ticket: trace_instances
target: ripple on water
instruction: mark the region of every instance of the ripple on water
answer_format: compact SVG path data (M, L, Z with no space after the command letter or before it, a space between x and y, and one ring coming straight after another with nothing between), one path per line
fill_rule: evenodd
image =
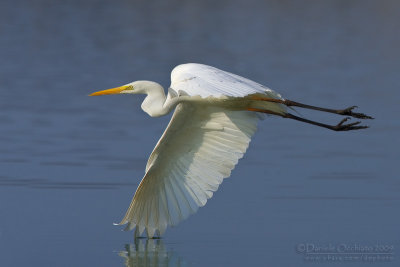
M23 158L6 158L4 159L0 159L0 163L25 163L30 162L27 159Z
M346 172L339 172L323 173L311 175L309 178L312 179L318 179L325 180L323 179L330 180L373 180L377 178L375 174L367 172L362 172L348 171Z
M99 189L116 189L122 187L136 187L138 183L109 182L90 182L68 181L54 181L46 179L38 178L30 178L26 179L18 178L7 176L0 176L0 187L25 187L39 189L82 189L86 190Z
M46 161L44 162L40 162L41 165L46 165L63 166L87 166L88 164L84 162L76 162L60 161Z

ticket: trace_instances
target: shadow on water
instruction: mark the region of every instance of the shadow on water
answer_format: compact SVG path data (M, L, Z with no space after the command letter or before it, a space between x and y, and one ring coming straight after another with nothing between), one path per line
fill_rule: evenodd
M118 252L118 255L124 258L124 262L125 266L129 267L138 266L188 266L188 264L178 255L173 250L169 250L161 239L142 239L138 238L140 239L135 239L134 244L125 244L125 251Z

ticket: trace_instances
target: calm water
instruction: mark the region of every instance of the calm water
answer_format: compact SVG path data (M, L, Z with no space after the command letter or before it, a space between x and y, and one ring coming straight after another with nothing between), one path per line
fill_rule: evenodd
M147 263L163 266L314 266L340 260L350 266L366 266L362 260L338 253L334 259L304 252L324 252L331 247L356 251L366 247L385 246L393 259L379 259L370 266L399 266L400 240L399 119L395 116L399 114L400 22L399 1L104 1L21 1L1 0L0 10L0 266L141 266ZM206 63L256 80L278 91L286 98L322 106L345 107L356 104L361 111L377 117L366 131L337 133L292 121L272 117L262 122L246 156L205 207L175 228L169 229L162 240L133 240L133 235L111 224L121 219L142 176L147 158L170 118L149 119L140 109L141 96L86 97L89 93L140 79L155 80L168 87L170 71L175 65L186 62ZM339 117L302 111L307 117L333 123L338 121ZM311 256L322 257L312 261Z

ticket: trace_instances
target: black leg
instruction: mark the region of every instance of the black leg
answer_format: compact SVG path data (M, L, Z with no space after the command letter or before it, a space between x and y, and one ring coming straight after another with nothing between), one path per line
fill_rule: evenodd
M343 124L350 118L348 117L345 118L336 125L330 125L310 120L299 117L289 113L282 114L267 110L260 109L254 108L249 108L246 110L270 114L280 116L284 118L288 118L314 125L332 130L337 131L346 131L363 129L370 128L367 126L359 126L357 125L361 122L359 121L353 123Z
M289 113L288 113L282 117L287 118L288 118L300 121L325 128L336 131L345 131L363 129L370 128L367 126L355 126L361 123L360 122L360 121L355 122L346 124L343 123L350 119L349 116L345 118L336 125L329 125L305 119L294 115Z
M270 102L280 103L283 104L287 106L293 106L308 109L315 110L332 113L340 115L349 116L361 119L373 119L373 117L371 117L362 113L357 113L353 112L353 109L357 108L357 106L352 106L348 108L344 109L331 109L319 107L308 105L293 101L289 100L285 100L277 99L272 98L262 97L258 95L251 96L253 100L265 101Z

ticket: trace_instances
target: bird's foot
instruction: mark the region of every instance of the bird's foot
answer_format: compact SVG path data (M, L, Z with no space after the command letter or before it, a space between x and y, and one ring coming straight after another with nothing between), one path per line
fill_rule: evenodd
M350 107L342 110L338 110L337 113L338 114L342 115L349 116L356 118L363 119L374 119L374 118L365 114L361 113L357 113L353 112L353 109L357 108L357 106L352 106Z
M363 129L370 128L367 126L355 126L361 123L360 121L355 122L346 124L343 124L350 119L350 117L346 117L335 126L331 126L333 127L331 129L335 131L346 131Z

